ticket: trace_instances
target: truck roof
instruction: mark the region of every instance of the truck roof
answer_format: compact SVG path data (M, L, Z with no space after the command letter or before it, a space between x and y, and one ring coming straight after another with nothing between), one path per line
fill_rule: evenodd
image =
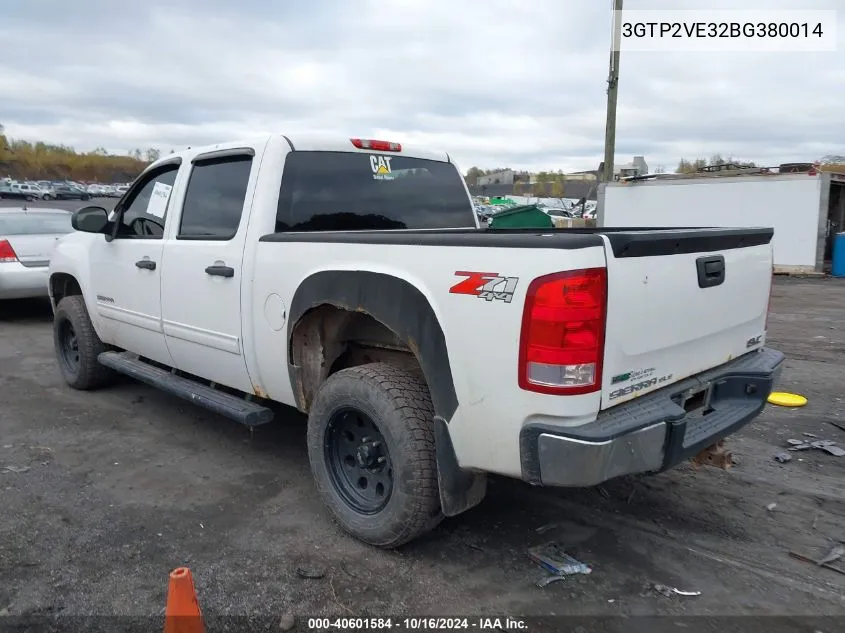
M247 146L262 145L274 138L281 136L287 140L295 151L326 151L371 153L397 155L408 157L445 162L451 162L449 155L443 151L432 150L427 148L414 145L400 144L401 150L397 152L386 152L378 150L360 149L351 143L353 138L370 140L374 138L365 136L349 137L341 137L337 135L319 134L304 134L286 135L277 134L232 141L228 141L211 145L199 146L192 147L163 156L157 162L163 162L178 156L184 159L188 159L201 154L215 151ZM391 139L389 134L385 137L379 136L377 140L397 143Z

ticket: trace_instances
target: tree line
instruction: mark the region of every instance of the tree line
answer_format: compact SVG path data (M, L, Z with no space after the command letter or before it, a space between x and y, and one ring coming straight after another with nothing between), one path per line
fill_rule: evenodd
M133 150L127 154L111 154L102 147L89 152L78 152L69 146L7 138L0 124L0 178L7 177L17 180L69 180L106 183L131 181L151 162L159 158L160 151L154 148Z
M675 170L677 174L695 173L706 167L714 167L721 166L728 167L753 168L757 166L754 162L738 160L730 156L724 157L720 154L716 154L708 158L699 158L691 159L681 158ZM510 171L509 167L490 169L484 169L474 166L468 169L465 175L465 179L468 185L476 185L479 177L503 171ZM549 183L553 185L557 182L563 183L562 171L553 172L545 171L537 174L535 180L539 183ZM666 169L661 164L654 169L654 173L665 173ZM515 172L515 183L520 181L520 172ZM522 187L527 186L523 181Z
M704 158L698 158L691 160L682 158L674 172L678 174L685 174L696 173L707 167L754 168L758 166L753 162L749 161L742 161L729 156L726 158L719 154L715 154L709 160Z
M529 182L529 173L517 171L514 175L513 195L527 195L543 197L548 196L559 198L564 197L565 187L564 183L565 177L561 170L556 172L542 171L534 175L534 183ZM488 175L504 171L511 171L508 167L492 169L482 169L473 165L464 176L468 186L476 185L480 176Z

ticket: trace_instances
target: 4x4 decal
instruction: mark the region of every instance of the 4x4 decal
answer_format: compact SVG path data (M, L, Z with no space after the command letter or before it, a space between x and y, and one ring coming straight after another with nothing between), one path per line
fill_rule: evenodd
M467 277L450 288L449 292L453 294L462 294L476 296L489 301L498 300L511 303L519 278L515 277L504 277L497 273L461 271L456 271L455 276Z

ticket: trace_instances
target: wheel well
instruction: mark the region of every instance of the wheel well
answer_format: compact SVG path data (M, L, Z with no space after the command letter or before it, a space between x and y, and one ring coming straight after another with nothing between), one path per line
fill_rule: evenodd
M55 273L50 278L50 294L56 306L62 299L67 296L82 295L81 287L77 281L72 275L65 273Z
M419 361L412 350L389 328L369 314L325 304L307 311L292 329L289 363L296 369L297 400L306 413L309 409L314 397L321 384L332 374L346 368L376 362L386 362L409 369L421 371Z

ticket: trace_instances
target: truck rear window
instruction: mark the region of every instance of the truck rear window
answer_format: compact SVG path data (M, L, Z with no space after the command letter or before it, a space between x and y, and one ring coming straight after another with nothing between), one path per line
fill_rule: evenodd
M294 151L287 157L281 185L275 232L460 228L476 226L474 212L461 175L453 164L398 155L316 151Z

